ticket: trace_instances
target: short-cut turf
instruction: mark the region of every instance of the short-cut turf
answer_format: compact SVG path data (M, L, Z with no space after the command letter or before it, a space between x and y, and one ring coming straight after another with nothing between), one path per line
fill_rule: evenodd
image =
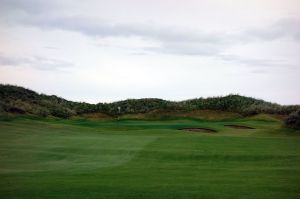
M105 121L73 120L35 120L21 118L8 121L0 121L0 198L129 198L213 198L232 199L236 198L287 199L300 198L300 132L286 129L281 127L281 123L275 120L259 119L212 122L191 120L141 121L133 120ZM197 127L217 129L217 133L185 133L177 129L186 128L197 128ZM256 129L232 129L223 126L227 124L237 124L249 126Z

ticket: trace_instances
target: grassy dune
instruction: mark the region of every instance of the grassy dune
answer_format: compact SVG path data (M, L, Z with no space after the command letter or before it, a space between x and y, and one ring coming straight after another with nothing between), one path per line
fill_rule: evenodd
M159 121L132 120L102 121L79 119L68 120L54 119L43 119L35 120L23 118L17 118L0 122L0 198L152 198L258 198L267 199L300 198L300 131L285 129L279 120L265 116L253 118L217 121L193 120L182 119ZM203 127L215 129L218 133L197 133L187 132L176 130L185 127ZM240 124L253 127L256 129L235 129L224 127L224 124Z

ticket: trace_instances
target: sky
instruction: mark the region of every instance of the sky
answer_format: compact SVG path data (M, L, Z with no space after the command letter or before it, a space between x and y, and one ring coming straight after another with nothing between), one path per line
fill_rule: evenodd
M107 102L136 98L159 98L176 101L201 97L222 96L230 94L240 94L282 104L300 104L300 0L150 0L50 0L0 0L0 83L18 85L46 94L53 94L74 101L83 101L92 103Z

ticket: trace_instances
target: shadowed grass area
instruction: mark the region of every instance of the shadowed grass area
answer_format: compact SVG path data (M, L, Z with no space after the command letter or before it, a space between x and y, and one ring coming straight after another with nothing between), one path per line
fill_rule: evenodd
M263 118L236 119L231 121L216 121L192 120L183 119L159 121L132 120L102 121L79 119L74 120L50 119L42 119L36 120L22 117L0 122L0 198L149 198L273 198L300 198L300 131L282 128L281 122L264 116ZM217 133L212 134L198 133L183 133L179 128L198 127L217 129ZM233 129L224 127L225 124L236 124L250 126L256 129Z

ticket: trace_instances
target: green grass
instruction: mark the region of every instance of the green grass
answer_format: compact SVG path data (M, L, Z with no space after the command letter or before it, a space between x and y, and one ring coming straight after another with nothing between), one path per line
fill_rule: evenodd
M231 121L179 120L152 121L134 120L104 121L86 120L36 119L20 118L0 120L0 198L139 198L213 198L232 199L236 198L287 199L300 198L300 131L284 129L279 121L266 118L236 119ZM189 133L177 130L184 127L207 127L219 131L213 134L197 133ZM225 124L242 124L257 128L253 130L230 129L223 126Z

